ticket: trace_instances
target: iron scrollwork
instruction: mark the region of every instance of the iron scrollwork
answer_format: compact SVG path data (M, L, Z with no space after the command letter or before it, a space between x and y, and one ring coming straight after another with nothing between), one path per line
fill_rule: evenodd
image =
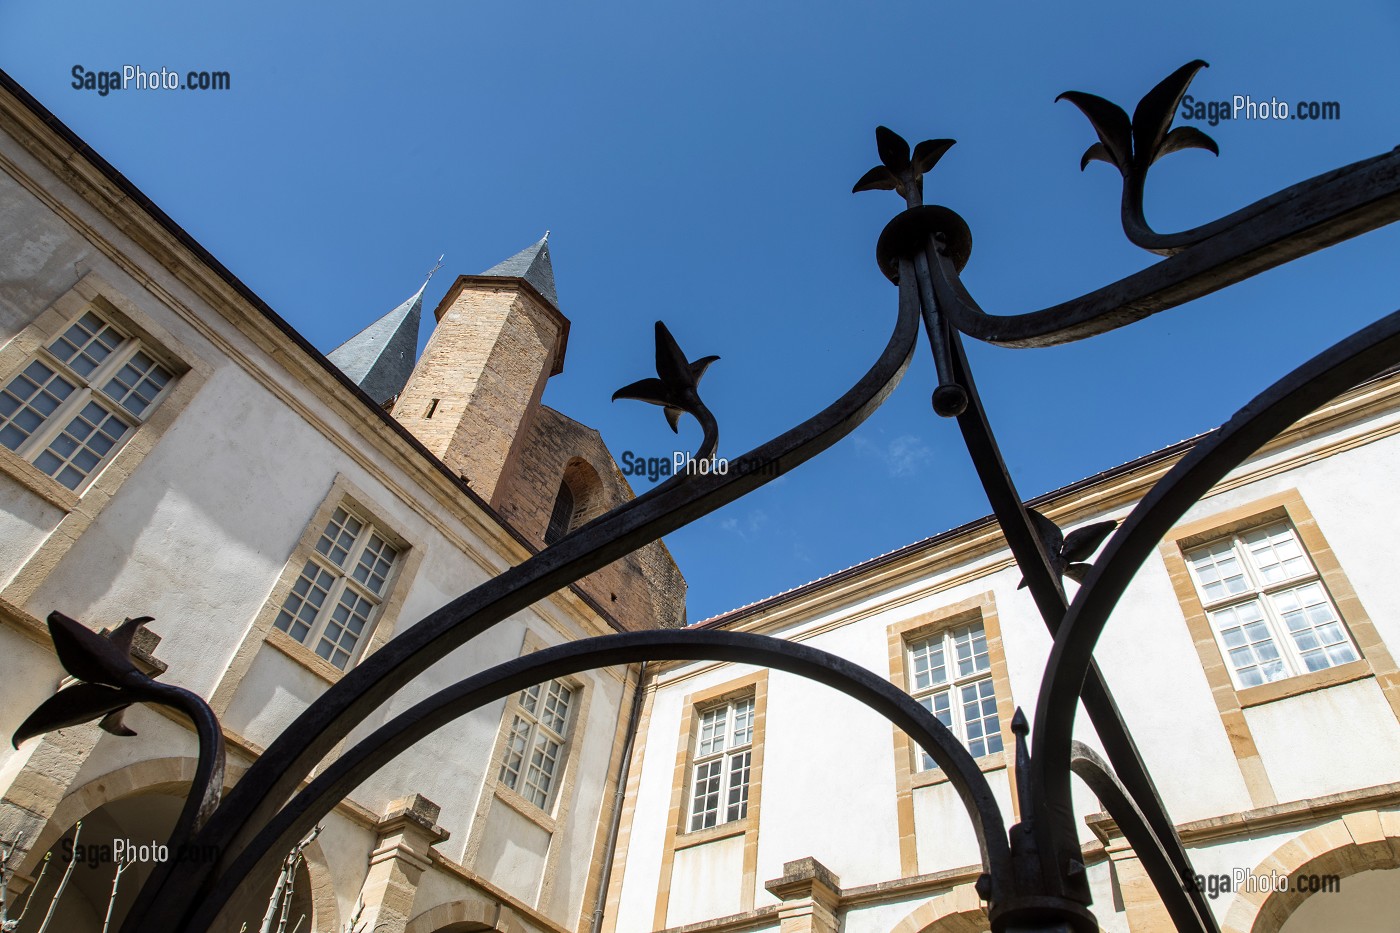
M924 177L951 148L952 139L929 140L912 147L884 126L875 131L880 164L861 177L853 190L894 190L907 204L878 238L877 261L899 290L894 331L875 365L841 399L737 460L729 474L680 473L451 602L399 634L343 677L289 725L221 802L223 742L212 712L197 697L140 675L126 656L133 619L107 639L56 613L50 622L61 661L80 680L40 706L15 736L16 742L59 726L108 715L133 702L173 703L193 717L201 737L200 771L170 845L223 853L217 861L174 860L152 873L122 929L205 930L246 877L261 872L353 788L415 742L481 705L543 680L598 667L664 658L729 660L778 668L824 683L861 701L909 733L948 773L976 828L985 872L977 884L995 932L1097 930L1069 796L1071 775L1078 775L1107 807L1138 854L1179 930L1219 933L1184 848L1093 656L1094 647L1133 574L1170 528L1210 487L1292 422L1400 358L1400 311L1327 350L1274 385L1194 447L1119 524L1103 521L1069 533L1022 502L1003 460L962 345L965 337L1005 346L1040 346L1082 339L1157 313L1334 243L1400 219L1400 150L1317 176L1193 230L1160 235L1146 223L1142 202L1147 171L1160 156L1189 147L1219 152L1213 140L1193 128L1171 128L1173 112L1203 62L1193 60L1166 78L1142 99L1132 116L1103 98L1077 91L1060 95L1086 114L1098 136L1080 162L1107 161L1123 175L1122 223L1129 240L1165 259L1067 303L1001 317L983 312L959 277L971 254L971 231L956 211L923 203ZM731 502L831 447L870 415L894 390L911 361L922 322L939 378L932 400L937 415L954 418L1031 597L1054 638L1032 722L1018 710L1013 725L1022 821L1007 829L984 776L952 733L901 689L849 662L804 645L750 634L691 630L616 634L547 649L474 674L389 720L301 786L335 744L429 666L504 619L620 557ZM633 382L613 396L660 405L673 431L687 413L702 427L699 460L717 453L719 425L698 394L698 382L716 356L689 361L663 323L656 323L656 377ZM1071 739L1076 709L1083 702L1107 758ZM1066 575L1080 584L1071 601L1064 586Z

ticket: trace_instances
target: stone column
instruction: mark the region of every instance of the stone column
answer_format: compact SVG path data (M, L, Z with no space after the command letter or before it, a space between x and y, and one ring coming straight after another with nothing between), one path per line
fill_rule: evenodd
M1136 854L1123 837L1115 834L1109 837L1105 850L1116 874L1129 929L1133 933L1175 933L1176 929L1151 880Z
M839 924L836 912L841 898L840 879L814 858L808 857L784 863L784 877L766 882L764 887L783 902L779 909L780 933L837 933Z
M361 891L361 900L364 906L362 919L366 933L402 933L412 916L413 901L423 872L430 864L430 850L432 846L449 838L449 833L436 824L441 807L417 794L393 802L377 826L379 836L378 843L369 860L369 871Z

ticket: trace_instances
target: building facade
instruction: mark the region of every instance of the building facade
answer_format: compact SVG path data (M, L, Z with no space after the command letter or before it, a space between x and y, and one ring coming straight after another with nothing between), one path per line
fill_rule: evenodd
M146 670L209 699L228 741L230 784L304 707L396 632L633 494L596 432L541 403L548 378L563 369L569 322L559 308L546 240L479 275L458 277L439 306L424 356L414 360L423 289L330 354L318 353L127 181L6 77L0 92L0 617L1 730L7 737L64 679L43 619L56 609L95 629L113 628L127 616L154 616L135 645ZM623 732L637 671L619 666L540 686L449 726L355 790L325 823L293 879L294 909L285 930L339 931L356 912L369 930L575 931L593 915L601 885L592 855L611 824ZM116 868L102 846L163 840L173 825L197 758L196 737L182 717L141 705L107 731L92 723L0 748L0 839L12 845L8 894L22 897L55 852L23 930L37 923L63 872L64 839L90 854L65 891L51 930L101 930ZM684 581L663 545L657 542L510 618L439 663L351 740L404 706L473 672L547 645L620 630L684 625ZM228 929L259 929L270 880L231 909ZM115 903L118 920L149 868L137 863L124 878Z
M1178 829L1224 931L1250 933L1394 930L1400 906L1400 682L1394 658L1400 649L1400 590L1384 528L1400 507L1394 479L1400 456L1400 377L1393 374L1364 384L1286 432L1194 506L1133 581L1095 654ZM607 904L608 930L767 931L778 933L959 933L989 928L973 885L982 871L971 821L945 776L902 732L846 696L794 675L728 663L675 662L649 668L640 749L628 774L623 864L614 874ZM1031 716L1051 642L996 524L988 517L698 625L800 641L862 665L910 691L965 743L992 784L1008 826L1017 819L1011 722L1017 707ZM1082 785L1075 790L1083 851L1101 927L1116 932L1174 929L1133 851ZM1191 446L1189 441L1074 484L1031 503L1066 531L1121 518ZM1076 738L1101 748L1082 713Z
M427 349L416 354L424 288L323 356L15 82L0 75L0 708L6 736L65 679L42 618L56 609L98 630L147 614L135 651L144 668L209 699L230 746L230 785L304 707L402 628L633 496L598 433L543 403L548 378L562 370L571 321L560 311L546 237L479 275L459 275L436 308ZM645 933L959 933L986 929L972 825L942 773L902 733L839 693L781 672L730 663L679 662L604 669L534 687L446 727L357 788L325 822L293 874L287 929L332 933L358 919L381 933ZM1400 911L1400 594L1384 522L1400 503L1400 374L1367 382L1288 431L1199 502L1135 579L1097 654L1225 929L1234 933L1391 930ZM1012 713L1032 710L1050 641L995 523L985 518L699 624L801 641L857 662L910 691L967 744L1015 823ZM157 842L170 830L195 770L196 737L181 717L138 706L118 721L67 728L0 751L0 840L12 848L7 906L47 902L65 868L65 840L87 847L57 908L56 929L96 933L110 902L117 841ZM464 675L542 647L609 632L685 625L685 581L662 543L652 544L516 615L446 657L350 738ZM1075 801L1097 917L1110 932L1172 929L1135 855L1082 787ZM1043 496L1033 504L1065 530L1122 517L1191 445L1188 441ZM225 927L257 929L267 908L270 877L229 908ZM134 864L113 902L119 917L149 866Z

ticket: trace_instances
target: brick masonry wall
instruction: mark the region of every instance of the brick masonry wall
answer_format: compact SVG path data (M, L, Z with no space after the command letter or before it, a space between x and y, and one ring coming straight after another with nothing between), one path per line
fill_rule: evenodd
M574 528L635 497L634 492L616 464L598 432L544 405L534 409L511 470L502 483L495 504L499 512L535 545L544 547L544 535L560 486L566 475L575 494ZM630 629L682 627L685 623L686 581L664 544L658 541L618 560L581 581L582 588Z
M457 283L439 307L439 323L394 408L394 416L449 466L469 480L474 490L490 501L494 498L500 477L512 459L512 451L528 412L537 405L547 376L552 371L560 335L559 321L514 280L504 279L499 283Z

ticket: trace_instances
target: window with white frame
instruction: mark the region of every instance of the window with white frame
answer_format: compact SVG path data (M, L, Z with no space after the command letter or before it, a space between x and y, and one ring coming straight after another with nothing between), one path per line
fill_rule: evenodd
M985 629L981 620L914 640L907 644L907 664L911 695L964 742L975 758L1003 751L1003 743ZM930 755L919 748L919 771L938 767Z
M280 630L314 650L316 654L342 670L347 667L375 623L401 552L373 524L343 505L336 507L286 598L274 624Z
M1255 686L1359 660L1359 653L1290 521L1283 520L1248 529L1185 552L1185 557L1212 628L1238 688Z
M698 713L699 724L692 769L689 830L694 831L743 819L747 816L753 747L755 699L751 694L707 708Z
M157 360L148 347L91 308L39 351L0 391L0 443L70 490L81 488L150 415L168 393L176 374Z
M548 809L561 769L570 727L570 711L575 699L575 689L557 680L528 688L519 694L516 710L507 740L499 781L541 809Z

